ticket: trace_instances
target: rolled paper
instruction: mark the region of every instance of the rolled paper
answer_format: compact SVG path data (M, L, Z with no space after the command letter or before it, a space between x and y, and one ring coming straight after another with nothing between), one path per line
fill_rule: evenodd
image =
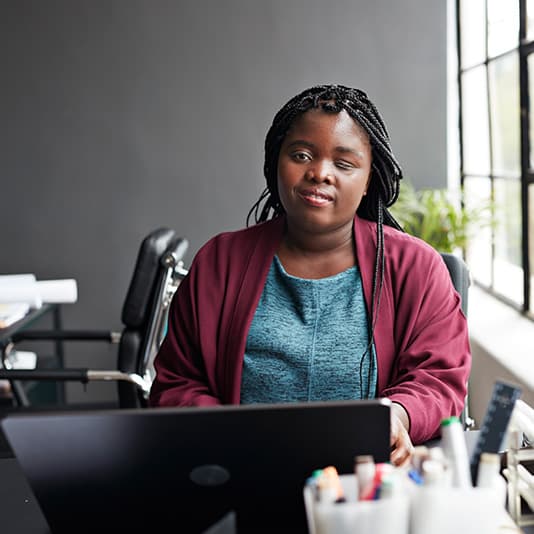
M77 285L76 280L71 279L57 280L35 281L29 281L10 284L4 283L0 283L0 303L27 303L33 308L40 308L43 303L73 303L77 301Z
M64 279L62 280L57 280L37 281L38 292L41 298L44 303L73 303L77 301L77 284L75 279Z

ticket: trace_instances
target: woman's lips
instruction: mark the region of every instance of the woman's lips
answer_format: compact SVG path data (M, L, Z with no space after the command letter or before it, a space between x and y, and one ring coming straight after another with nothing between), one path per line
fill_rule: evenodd
M323 191L319 190L312 190L308 190L300 191L298 194L303 201L312 206L317 207L321 207L332 202L333 198L328 194Z

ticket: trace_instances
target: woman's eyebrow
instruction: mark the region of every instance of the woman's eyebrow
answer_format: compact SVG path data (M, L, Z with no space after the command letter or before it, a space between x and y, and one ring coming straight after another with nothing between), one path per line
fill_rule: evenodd
M287 148L292 148L295 146L305 146L309 148L315 148L315 144L312 143L308 141L298 139L293 141L287 145Z
M336 152L349 153L354 155L359 158L364 158L364 153L356 149L344 146L336 146L335 149ZM306 140L300 139L296 139L287 145L287 148L292 148L296 146L304 146L312 149L316 147L316 145Z
M354 155L360 159L364 157L364 153L358 150L351 148L343 146L337 146L335 149L336 151L344 153L349 153Z

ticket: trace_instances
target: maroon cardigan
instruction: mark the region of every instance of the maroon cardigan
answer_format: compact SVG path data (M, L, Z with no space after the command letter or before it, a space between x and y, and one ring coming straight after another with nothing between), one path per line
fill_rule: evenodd
M285 216L240 231L222 233L208 241L197 253L186 277L179 286L170 307L168 331L155 360L156 376L150 394L150 406L202 406L222 404L239 404L242 366L248 331L265 283L268 271L284 232ZM459 296L453 286L447 269L440 255L423 241L389 227L384 226L385 265L384 282L374 335L378 370L377 397L386 397L403 405L409 415L411 440L416 444L438 436L441 418L460 414L464 405L471 358L466 318L461 310ZM376 223L356 217L354 221L355 247L368 311L370 307L376 247Z

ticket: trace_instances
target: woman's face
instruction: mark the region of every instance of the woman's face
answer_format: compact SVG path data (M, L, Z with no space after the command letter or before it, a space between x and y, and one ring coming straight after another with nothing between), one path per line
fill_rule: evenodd
M365 131L343 110L338 113L328 113L318 109L312 109L299 116L289 130L282 144L278 161L278 190L281 203L287 214L288 224L295 225L303 231L321 233L336 230L351 223L368 185L372 159L369 139Z

